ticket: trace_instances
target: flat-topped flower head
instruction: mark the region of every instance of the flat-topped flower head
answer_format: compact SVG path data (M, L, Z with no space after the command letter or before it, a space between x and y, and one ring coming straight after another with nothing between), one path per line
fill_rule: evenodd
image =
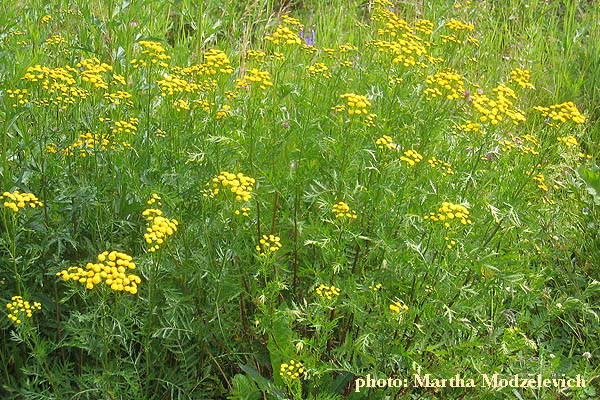
M368 114L367 106L368 107L372 106L366 96L352 93L346 93L339 96L347 101L345 106L340 106L343 108L340 110L347 109L348 115L353 115Z
M341 201L335 204L334 204L332 208L332 212L335 214L337 219L345 218L356 219L357 217L356 213L355 211L351 211L350 208L347 203Z
M328 298L326 299L331 300L340 295L340 288L338 288L332 285L333 286L329 286L322 284L320 284L315 290L318 296Z
M104 280L105 284L115 291L124 291L132 294L136 294L138 290L138 286L141 282L141 278L131 272L136 269L136 265L131 256L125 253L113 250L113 251L105 251L97 255L97 263L88 262L84 268L74 266L55 274L60 277L65 281L73 280L86 285L86 288L90 290L100 283Z
M445 176L452 175L456 172L454 172L451 167L451 164L442 160L436 158L436 157L432 157L428 160L428 164L433 168L438 168L442 170L442 175Z
M446 228L450 228L452 222L457 221L464 225L468 225L472 224L470 217L470 211L466 207L459 204L455 204L450 202L443 202L437 213L432 212L428 215L424 216L424 220L430 220L433 222L442 222Z
M302 363L291 359L288 363L282 363L280 367L280 376L285 379L290 379L292 380L300 378L306 378L306 370Z
M154 252L159 249L161 245L165 242L168 237L172 235L177 231L179 223L177 219L170 219L163 216L162 210L158 209L148 208L142 212L142 216L144 216L148 224L144 238L147 244L152 246L147 250L150 252ZM160 200L160 196L156 195L158 199L153 196L149 201L155 200Z
M21 324L25 318L31 318L34 312L41 309L41 303L35 302L31 305L29 301L25 300L20 296L13 296L10 302L5 305L10 314L7 314L7 318L17 324Z
M431 100L437 97L444 97L448 100L456 100L464 94L464 80L462 76L456 72L450 70L439 72L433 75L427 75L426 80L427 87L424 91L427 100Z
M577 124L582 124L585 122L586 118L577 108L574 103L570 101L571 102L566 102L549 106L550 107L536 106L532 107L541 113L543 117L546 117L558 123L564 123L570 120Z
M27 208L34 208L43 206L43 204L34 194L30 193L22 193L16 190L12 192L3 192L0 196L0 203L6 208L10 209L16 213L21 209Z
M393 143L393 141L392 137L387 135L383 135L383 136L377 139L375 143L377 145L378 149L382 149L397 150L397 144Z
M280 242L280 237L271 234L269 235L263 235L259 242L261 244L255 247L261 256L265 256L270 253L273 253L279 250L283 246Z
M533 87L532 83L530 81L530 72L529 70L525 70L518 68L514 69L516 70L511 71L510 75L512 80L516 82L517 84L523 88L526 88Z
M405 151L403 156L400 157L400 160L405 162L409 164L411 166L415 166L415 165L423 160L423 156L414 150L412 148L411 150Z
M240 172L236 174L231 173L223 170L218 176L212 179L212 184L208 183L205 185L209 187L209 189L203 191L203 197L214 198L220 193L224 194L229 192L232 193L236 202L248 202L252 196L253 186L256 182L254 178L249 177Z
M250 86L258 86L261 90L265 90L273 85L272 79L268 71L262 71L256 68L253 68L248 70L243 78L236 80L236 89L239 89Z
M397 314L404 312L409 310L409 307L405 304L400 301L397 301L389 305L389 309Z
M380 283L378 283L373 286L374 285L370 285L368 288L373 291L376 292L382 289L382 284Z

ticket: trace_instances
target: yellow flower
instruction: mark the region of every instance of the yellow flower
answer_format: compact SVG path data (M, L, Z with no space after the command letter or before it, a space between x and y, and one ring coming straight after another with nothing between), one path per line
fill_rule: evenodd
M305 378L307 373L305 368L303 364L294 360L291 360L287 363L282 363L280 367L280 376L285 379L297 379L301 377Z

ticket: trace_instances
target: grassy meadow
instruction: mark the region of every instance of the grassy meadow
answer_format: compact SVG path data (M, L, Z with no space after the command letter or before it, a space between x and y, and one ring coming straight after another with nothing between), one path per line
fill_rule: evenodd
M142 400L149 399L315 400L370 399L600 399L600 169L600 7L593 1L250 0L3 1L0 7L0 307L0 399ZM515 376L551 382L545 385L491 387L482 375L511 379ZM441 384L460 373L466 384ZM579 376L586 385L564 384Z

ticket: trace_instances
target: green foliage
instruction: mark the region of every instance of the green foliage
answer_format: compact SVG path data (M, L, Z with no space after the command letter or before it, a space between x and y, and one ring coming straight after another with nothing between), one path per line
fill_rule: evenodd
M0 399L319 399L563 399L594 399L598 392L600 301L600 172L598 168L600 49L599 9L591 2L509 1L505 2L291 1L63 1L52 3L37 1L1 3L0 12L0 301L8 305L0 319ZM587 387L491 388L481 385L481 373L503 376L584 377ZM416 374L448 379L457 375L477 380L477 387L419 387L412 378ZM407 378L405 387L356 387L368 376L375 381ZM12 310L13 295L41 303L40 311ZM124 255L110 261L110 250Z

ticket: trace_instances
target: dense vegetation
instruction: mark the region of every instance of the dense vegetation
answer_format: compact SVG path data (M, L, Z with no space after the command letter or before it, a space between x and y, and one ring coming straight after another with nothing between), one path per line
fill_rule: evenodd
M600 77L600 12L594 2L525 0L469 2L364 0L148 1L64 1L4 1L0 7L0 302L5 306L0 323L0 398L14 399L498 399L597 399L600 318L599 157ZM584 377L585 387L492 388L481 383L480 374L539 376L543 379ZM474 378L476 387L425 387L415 376ZM366 379L408 379L402 387L367 387Z

